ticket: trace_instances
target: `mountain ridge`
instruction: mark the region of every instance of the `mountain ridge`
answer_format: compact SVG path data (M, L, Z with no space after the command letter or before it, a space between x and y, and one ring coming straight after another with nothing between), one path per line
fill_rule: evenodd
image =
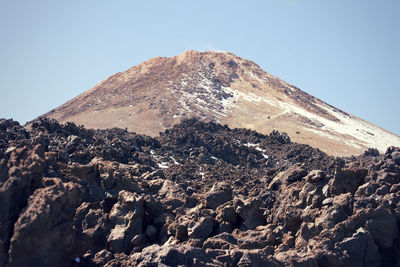
M317 147L331 155L348 156L361 153L369 147L374 147L383 152L391 145L400 146L400 137L381 128L336 108L263 70L254 62L227 52L199 52L190 50L174 57L159 57L147 60L122 72L116 73L90 89L57 108L41 116L56 119L61 122L72 121L90 128L98 128L102 129L116 127L124 128L139 133L154 136L178 123L184 118L196 117L206 121L214 121L238 128L249 128L267 134L274 130L287 133L295 141Z

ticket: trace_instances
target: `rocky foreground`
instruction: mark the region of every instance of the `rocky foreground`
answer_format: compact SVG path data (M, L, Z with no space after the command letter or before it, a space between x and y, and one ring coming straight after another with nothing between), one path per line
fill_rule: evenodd
M373 149L368 149L363 156L348 158L334 158L308 146L292 143L287 135L273 132L268 136L244 129L232 129L218 124L187 120L154 138L135 134L119 129L93 131L69 123L61 125L52 120L44 119L34 122L28 130L11 120L2 119L0 125L0 266L269 266L400 266L400 148L390 147L384 155Z

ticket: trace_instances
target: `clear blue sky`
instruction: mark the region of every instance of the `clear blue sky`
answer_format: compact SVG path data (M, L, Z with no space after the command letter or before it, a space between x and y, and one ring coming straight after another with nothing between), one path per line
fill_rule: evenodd
M147 59L158 56L173 56L190 49L203 50L219 50L232 52L241 57L253 60L266 71L335 106L398 134L400 130L400 1L396 0L296 0L256 0L148 1L52 0L44 1L0 0L0 117L13 118L23 124L89 89L102 80L116 72L123 71Z

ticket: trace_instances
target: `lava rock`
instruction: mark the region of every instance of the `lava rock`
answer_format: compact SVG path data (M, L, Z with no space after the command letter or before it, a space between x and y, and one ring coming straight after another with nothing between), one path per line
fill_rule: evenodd
M204 218L200 218L197 222L192 222L188 229L188 234L189 238L193 238L197 239L204 240L209 237L213 230L213 220L207 217L202 217Z
M113 207L111 211L109 216L111 221L116 225L111 231L107 239L110 244L112 251L118 252L122 252L126 251L129 247L131 239L137 234L141 234L142 232L143 203L143 199L136 194L126 191L120 191L118 195L118 201Z
M232 199L232 190L229 184L224 182L220 183L218 183L213 186L209 192L207 192L206 197L206 206L212 209L214 209Z

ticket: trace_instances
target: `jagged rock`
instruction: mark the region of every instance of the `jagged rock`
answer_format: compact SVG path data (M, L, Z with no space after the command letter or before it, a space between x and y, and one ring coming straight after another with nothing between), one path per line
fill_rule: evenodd
M71 182L65 183L60 182L56 185L36 190L29 199L27 207L17 221L14 227L14 232L10 242L9 264L13 266L44 265L56 265L65 264L81 251L73 245L76 240L76 233L72 223L75 214L75 210L82 200L83 192L80 186Z
M7 261L7 253L9 249L12 226L18 218L20 212L21 212L27 201L29 196L40 186L45 162L44 159L44 152L41 144L38 144L33 147L28 145L17 148L17 147L8 148L6 151L8 155L8 162L2 162L4 172L9 172L1 179L0 188L0 245L0 265L4 265Z
M142 250L145 246L148 240L148 238L147 236L143 234L139 234L134 236L131 241L131 245L134 247L133 250L134 251L136 252Z
M254 251L245 251L237 264L237 266L241 267L252 266L271 266L275 267L279 266L277 263L267 257L269 255L262 250L256 250Z
M365 224L366 227L369 231L378 245L384 248L392 247L394 241L398 236L398 227L397 220L393 216L390 211L380 206L377 210L376 208L373 218L368 219Z
M90 209L86 215L82 222L82 233L87 236L87 240L90 240L93 247L101 247L105 245L107 232L110 228L108 219L106 214L100 209Z
M251 229L255 229L258 225L263 225L267 222L266 221L264 214L260 207L262 203L260 199L256 197L243 202L239 199L235 199L235 211L240 217L242 221L243 219L243 224L246 228Z
M200 218L197 222L193 222L189 224L188 231L187 229L189 238L193 238L197 239L204 240L209 237L209 236L213 230L213 220L207 217L202 217L204 218Z
M326 173L324 171L320 170L313 170L308 173L308 174L305 178L306 181L314 183L317 183L321 181L326 178Z
M346 238L343 241L336 244L337 249L344 252L345 261L347 266L380 266L381 260L380 256L378 252L378 248L374 242L370 233L361 227L352 237Z
M238 244L236 243L238 242L236 238L232 235L227 233L222 233L220 234L209 238L204 242L203 247L205 249L209 248L214 249L228 249L233 247Z
M206 123L195 120L185 121L154 139L115 129L101 131L87 130L73 124L61 125L53 121L38 121L29 131L14 123L2 128L0 119L0 195L2 216L0 216L0 265L52 265L119 266L156 265L173 266L177 264L200 266L274 265L279 266L348 266L361 262L369 265L396 266L400 249L398 230L400 219L400 168L396 162L398 149L392 148L385 154L335 159L309 147L290 142L285 136L275 132L267 136L243 129L231 129L215 123ZM268 161L262 154L268 155Z
M270 229L266 228L268 229L256 230L249 230L244 232L234 233L234 237L238 240L239 248L242 249L260 249L264 248L269 245L275 245L276 238L276 234Z
M343 169L337 168L335 172L335 176L330 182L330 191L332 195L338 195L344 193L350 193L354 194L357 189L363 182L368 173L368 170L363 168L353 168Z
M311 223L303 222L299 229L296 233L295 245L296 249L300 250L304 250L307 246L308 241L312 238L319 234L319 232L314 223Z
M96 253L94 257L93 262L98 265L104 265L111 260L112 260L113 256L111 252L105 249L102 250Z
M206 197L206 206L210 208L215 209L219 206L232 199L232 190L229 184L224 182L220 183L218 183L213 186L209 192L207 192Z
M71 167L71 173L81 179L86 180L92 180L92 181L96 178L97 174L97 171L94 165L90 164L84 165L79 164L75 164L75 165Z
M334 205L327 208L322 211L320 216L315 219L315 223L316 227L325 229L329 229L333 227L338 223L346 219L347 218L347 214L343 206Z
M107 239L110 244L111 249L116 252L122 252L126 251L129 247L131 239L137 234L141 234L142 232L143 201L143 199L136 194L126 191L120 191L118 195L118 201L113 207L111 211L109 216L111 221L116 225L111 231Z
M303 165L299 163L294 164L296 165L291 166L288 170L281 172L275 176L270 185L269 186L270 189L276 189L282 184L287 185L296 181L300 180L307 175L307 172Z
M183 224L177 223L179 222L173 222L175 223L171 223L168 227L168 231L177 238L177 239L181 241L185 241L188 237L188 222L186 222Z
M182 188L177 184L167 180L165 180L162 187L159 191L158 194L161 196L162 200L165 204L173 209L183 206L185 202L186 194Z
M235 209L233 205L226 205L218 207L217 211L218 215L217 214L217 219L223 221L230 223L234 225L237 224L238 220L238 215L235 211Z
M130 256L129 261L125 266L131 266L136 265L139 263L143 266L152 266L156 265L161 266L194 266L198 265L203 266L212 266L213 261L212 257L207 256L206 252L204 250L182 245L180 246L173 244L164 244L163 246L155 245L150 246L143 249L141 253L135 253Z
M373 194L376 190L378 186L378 184L370 181L359 186L356 192L355 191L355 196L369 196Z

